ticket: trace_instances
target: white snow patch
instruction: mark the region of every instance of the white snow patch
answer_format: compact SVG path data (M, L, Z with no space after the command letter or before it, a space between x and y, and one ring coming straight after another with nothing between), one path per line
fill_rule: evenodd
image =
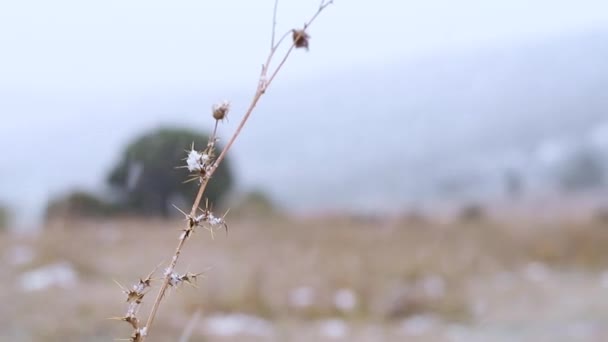
M301 286L290 291L288 298L289 303L292 307L299 308L306 308L312 306L314 302L315 292L311 287L305 286Z
M236 313L238 314L233 314L215 315L207 318L204 323L204 328L206 333L212 335L223 337L231 337L247 335L249 336L264 337L268 337L274 335L274 327L270 322L261 318L255 316Z
M23 273L19 278L19 286L24 291L34 291L43 290L53 286L65 288L73 287L77 281L77 276L76 272L70 263L66 262L57 263L41 267L37 269Z
M401 325L401 329L404 334L411 336L419 336L427 334L431 332L438 325L439 321L435 316L431 315L416 315L403 321Z
M342 311L352 311L357 305L358 300L356 295L354 291L350 289L345 288L337 291L334 295L334 304L336 308Z
M343 320L337 319L330 319L321 322L320 327L320 331L321 335L327 338L334 339L339 339L344 338L348 335L349 331L349 327Z

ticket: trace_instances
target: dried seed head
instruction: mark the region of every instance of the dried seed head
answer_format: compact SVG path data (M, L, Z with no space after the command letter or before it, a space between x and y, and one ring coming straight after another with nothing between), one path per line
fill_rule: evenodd
M196 287L196 282L199 276L203 275L203 273L193 273L187 272L189 273L184 274L180 277L183 282L194 287Z
M139 324L139 320L133 315L129 315L129 314L120 319L130 324L134 329L138 329Z
M139 328L134 330L133 334L131 336L130 341L134 342L138 342L143 340L143 339L147 334L147 327L142 327L144 328Z
M126 322L130 324L133 328L134 329L138 329L139 324L139 320L135 317L135 314L127 313L127 315L120 317L114 317L108 318L114 320L118 320Z
M176 286L180 284L182 280L181 280L179 275L177 273L173 272L172 272L168 275L169 277L169 285L172 286Z
M222 102L214 105L212 109L214 119L219 121L225 119L230 109L230 104L227 100Z
M294 45L297 48L305 48L307 51L309 48L309 42L310 36L304 31L306 30L299 30L293 29L292 32L292 37Z
M132 290L127 292L126 291L127 297L127 302L133 302L139 304L141 303L145 294L145 293L138 292L137 290Z
M225 221L225 217L227 213L221 217L216 217L213 213L207 202L205 209L199 208L201 210L201 214L193 218L193 222L195 222L196 226L200 226L206 229L211 233L211 237L214 238L214 229L219 227L223 227L226 231L227 234L228 230L228 226Z
M174 272L170 272L172 273L168 274L169 280L169 285L175 287L176 287L183 284L187 284L195 287L196 283L197 280L199 276L203 275L203 273L194 273L188 272L184 274L178 274Z
M137 284L133 285L131 289L126 288L116 281L117 285L121 288L123 293L127 296L126 302L131 303L135 303L140 304L142 301L146 293L146 289L150 287L151 279L141 280Z

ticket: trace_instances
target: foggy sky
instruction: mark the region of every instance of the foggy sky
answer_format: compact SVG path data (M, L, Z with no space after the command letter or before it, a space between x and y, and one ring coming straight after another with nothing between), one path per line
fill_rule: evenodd
M86 92L90 90L116 92L172 86L213 85L239 86L257 76L262 58L267 51L273 4L273 0L175 1L132 0L83 1L75 0L36 1L21 0L0 2L0 89L60 93L66 91ZM359 65L371 64L446 48L456 48L528 38L549 33L569 32L605 26L608 22L608 2L601 0L505 0L501 1L471 0L379 1L337 0L310 30L313 42L311 54L296 56L282 78L287 80L305 77L311 69L321 73L336 70L349 70ZM315 10L319 0L282 0L279 5L278 32L283 32L304 22Z
M130 0L85 1L75 0L37 1L0 1L0 144L3 156L0 166L0 199L39 209L48 196L72 186L98 184L125 142L135 134L166 120L210 124L191 111L204 111L214 102L224 99L243 99L252 92L269 45L273 0L176 1ZM378 70L392 62L487 46L501 46L608 27L608 1L522 0L498 1L476 0L378 1L336 0L310 29L311 51L294 54L273 87L278 94L301 81L326 79L339 74L357 75L360 69L373 66ZM279 3L278 34L301 24L313 14L319 1L283 1ZM198 99L197 107L189 112L171 113L173 94L184 94ZM129 111L159 94L167 94L166 107L158 97L146 117ZM242 138L268 139L256 125L267 125L255 121ZM242 112L247 102L233 104L236 112ZM331 94L321 94L320 98L333 101ZM87 165L78 170L79 161L86 161ZM14 175L20 175L20 182L13 182ZM384 140L400 144L397 138ZM235 126L234 119L226 130Z

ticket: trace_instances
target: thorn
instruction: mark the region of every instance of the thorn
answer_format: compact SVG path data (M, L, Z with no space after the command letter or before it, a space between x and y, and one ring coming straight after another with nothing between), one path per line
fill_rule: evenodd
M209 227L204 227L211 232L210 233L210 234L212 238L213 241L214 239L214 233L213 228Z
M194 177L182 182L182 184L185 184L199 179L198 175L197 177Z
M123 292L126 291L126 288L116 280L114 278L113 280L119 287Z
M226 235L227 237L228 231L228 226L225 220L226 217L230 210L230 209L229 207L222 217L223 225L225 229Z
M189 215L182 210L174 204L171 205L186 217L186 219L189 219L190 217L190 215Z
M158 269L162 264L162 262L161 262L149 273L143 281L144 282L150 281L152 280L152 276Z

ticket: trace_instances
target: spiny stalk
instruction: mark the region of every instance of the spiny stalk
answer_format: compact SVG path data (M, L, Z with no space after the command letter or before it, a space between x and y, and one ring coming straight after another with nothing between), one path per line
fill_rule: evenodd
M273 81L294 49L301 48L308 50L310 37L306 31L324 9L331 4L334 0L322 0L317 10L301 29L293 29L286 32L279 40L275 41L278 0L274 0L273 21L270 51L262 68L254 95L238 126L219 155L215 159L215 152L218 127L220 122L226 119L230 109L230 104L228 100L212 106L212 116L215 121L214 129L205 149L201 151L196 150L194 144L189 151L185 166L191 173L191 177L188 181L198 180L200 184L189 213L177 208L186 218L186 226L183 230L170 262L163 274L162 282L144 327L140 327L140 322L136 316L138 308L151 285L152 273L135 285L132 290L128 290L121 286L127 297L129 305L126 316L116 318L127 322L134 328L129 341L143 342L148 335L157 315L161 303L168 289L183 283L193 285L197 278L203 273L193 273L177 274L175 269L185 243L197 227L203 226L210 231L213 238L213 227L219 226L225 228L227 233L228 227L223 216L215 216L207 204L204 209L199 208L209 181L233 145L259 101ZM270 73L270 66L277 51L284 41L291 34L292 42L277 66Z

